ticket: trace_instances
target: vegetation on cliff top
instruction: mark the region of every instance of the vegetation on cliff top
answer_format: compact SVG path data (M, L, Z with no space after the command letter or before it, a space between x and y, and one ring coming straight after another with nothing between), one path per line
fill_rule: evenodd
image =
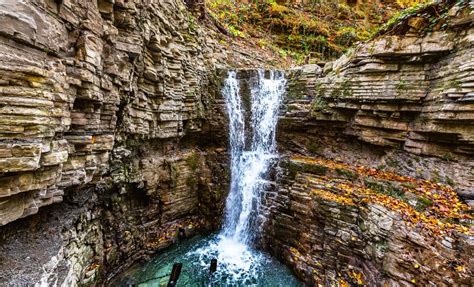
M452 20L457 17L460 19L472 12L472 1L466 0L447 0L443 1L423 1L398 12L377 31L373 36L378 36L387 34L398 35L404 35L410 31L416 32L420 34L446 29L452 24Z
M401 9L428 2L428 0L402 0L386 1L379 3L380 1L345 0L293 1L275 0L251 1L209 0L207 4L207 8L212 16L224 26L233 36L247 39L263 48L269 48L284 58L291 58L299 64L332 60L338 57L356 42L370 39L384 23L388 22L390 18L398 13Z

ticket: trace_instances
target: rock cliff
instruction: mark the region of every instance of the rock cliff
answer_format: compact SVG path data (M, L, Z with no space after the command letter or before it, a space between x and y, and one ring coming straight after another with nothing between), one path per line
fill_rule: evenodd
M1 95L0 164L2 173L0 194L1 200L0 225L37 212L40 207L60 201L67 188L97 183L108 168L114 146L118 154L131 141L178 139L188 134L202 130L205 113L214 95L209 95L209 73L219 61L232 61L231 54L204 33L180 1L4 1L1 5Z
M453 185L461 196L469 200L474 199L474 163L473 159L474 111L473 93L474 45L472 15L452 3L443 15L447 18L446 29L422 34L412 27L402 35L389 33L359 46L333 63L329 63L322 69L315 65L310 65L290 71L289 93L284 114L280 122L281 141L287 149L303 152L322 154L364 164L403 170L410 175L427 178ZM330 148L338 150L331 153ZM405 20L411 24L413 20ZM332 142L325 146L324 142Z
M220 80L215 73L216 68L233 63L237 66L253 65L264 60L246 54L231 44L222 46L219 33L207 28L191 15L182 1L101 1L8 0L0 3L0 222L2 226L0 241L0 284L62 283L72 285L94 282L103 274L169 245L180 236L188 236L200 229L217 227L228 180L226 144L226 119L220 97Z
M473 284L474 229L472 222L474 199L474 158L473 154L474 116L474 44L472 18L469 7L447 1L440 4L430 5L391 27L387 33L359 46L338 60L323 67L307 65L288 72L288 96L282 109L278 135L280 151L288 156L280 162L274 191L266 195L267 216L262 245L284 261L309 285L370 286L468 286ZM432 11L440 13L431 26L438 27L426 32Z
M269 59L228 42L215 27L204 27L179 0L100 0L96 1L58 0L8 0L0 2L0 285L91 285L104 282L136 260L143 260L180 239L218 226L229 181L226 120L220 89L223 75L218 68L264 66ZM288 71L288 93L280 118L278 139L283 158L274 175L277 182L264 198L266 220L261 244L291 267L307 283L364 285L382 282L393 285L472 284L473 254L472 219L474 177L473 31L472 16L450 1L442 15L446 19L435 32L422 33L425 21L414 16L323 69L313 64ZM253 73L246 71L238 74L244 78Z
M425 180L416 179L389 172L311 157L297 157L284 158L280 164L275 191L268 193L265 198L267 219L264 229L262 242L263 246L291 267L302 280L311 286L323 285L358 286L470 286L472 282L474 268L471 255L474 251L474 234L467 205L462 203L455 192L448 187Z

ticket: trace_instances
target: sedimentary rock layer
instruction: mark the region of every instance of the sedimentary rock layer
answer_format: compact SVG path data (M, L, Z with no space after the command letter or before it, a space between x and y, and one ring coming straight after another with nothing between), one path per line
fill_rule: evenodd
M253 64L249 57L223 47L211 29L204 29L188 11L183 1L80 1L24 0L0 2L0 225L7 225L1 228L0 249L0 284L32 285L39 282L50 284L56 281L67 285L84 284L96 281L104 274L167 246L177 239L179 227L188 235L202 228L212 229L218 225L228 178L225 147L226 121L219 96L221 79L214 74L215 68L233 62L239 65Z
M474 49L472 18L467 2L441 1L415 15L407 16L389 32L357 47L338 60L325 66L307 65L288 71L288 94L281 112L278 136L280 151L290 157L281 160L274 191L266 195L264 212L268 219L264 228L262 245L288 264L308 285L375 286L468 286L473 284L473 240L472 209L474 205ZM437 20L428 28L430 13L437 13L432 18Z
M280 133L282 142L288 143L287 148L294 149L291 145L295 143L314 151L318 141L325 136L332 137L332 142L355 141L373 150L372 154L401 152L422 160L438 158L441 163L439 172L444 176L427 175L443 182L445 177L452 179L459 193L467 199L474 199L474 57L474 31L472 27L472 17L455 5L446 14L448 28L421 35L412 31L404 35L385 35L356 47L350 52L333 63L329 63L322 69L315 65L309 65L289 71L289 92L284 114L279 125L284 131ZM307 146L304 138L314 137L313 148ZM422 168L417 176L427 177ZM415 175L417 167L406 171ZM361 156L358 160L366 160L367 156ZM379 161L371 164L387 164ZM430 166L433 171L437 166Z
M334 284L360 286L471 286L474 267L470 254L474 252L473 231L469 229L469 214L465 211L469 208L459 201L455 192L440 185L395 174L362 167L354 167L341 163L313 158L296 158L281 160L275 192L267 193L265 200L267 218L263 234L263 245L292 268L300 278L311 286L320 284L330 286Z
M210 84L214 67L234 61L244 65L249 63L248 59L225 49L196 23L196 19L189 14L181 1L26 1L3 1L0 5L0 217L0 226L37 212L40 207L61 201L65 189L97 183L108 168L111 150L130 138L148 140L177 138L212 127L211 121L222 113L213 112Z

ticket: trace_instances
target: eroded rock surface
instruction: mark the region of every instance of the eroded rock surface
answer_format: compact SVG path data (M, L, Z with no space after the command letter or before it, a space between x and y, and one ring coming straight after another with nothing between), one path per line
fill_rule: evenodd
M413 34L401 35L385 35L355 48L352 52L321 68L316 65L310 65L290 71L289 93L284 113L280 122L280 141L285 144L285 148L300 152L316 153L326 156L346 158L350 161L376 166L381 165L395 169L401 169L414 176L428 178L454 185L461 196L468 200L474 200L474 150L474 104L473 99L474 44L472 19L454 6L448 13L452 17L446 30L431 32L426 35Z
M353 167L342 163L314 158L293 157L281 160L276 191L266 194L265 205L269 207L263 234L263 245L293 269L299 277L311 286L324 285L357 286L471 286L474 267L471 256L474 250L472 219L468 212L469 207L461 202L454 191L442 185L363 167Z
M0 91L1 95L0 166L2 172L0 190L0 225L37 212L39 207L60 201L66 188L97 183L107 169L111 150L128 139L155 140L179 138L189 133L201 131L206 111L212 98L208 93L209 73L218 61L231 57L199 28L180 1L94 1L38 1L7 1L0 4L1 21L0 36L1 70Z
M474 101L474 41L471 14L453 1L440 1L425 9L418 20L409 15L389 32L357 47L351 52L323 68L316 65L307 65L288 71L288 94L281 114L278 137L280 151L290 157L281 161L275 190L265 197L267 209L263 210L268 219L264 228L262 245L292 267L299 277L311 285L368 286L469 286L473 284L474 230L472 216L474 201ZM422 17L434 11L442 14L429 30Z
M227 122L219 92L223 75L215 69L228 66L259 66L266 61L237 47L222 45L211 29L204 29L179 0L88 1L5 0L0 5L0 285L87 285L102 282L134 261L143 259L177 240L218 226L229 179L228 154L226 150ZM448 27L426 35L414 33L382 36L357 48L353 53L322 69L315 65L303 66L288 73L288 97L282 110L278 138L280 151L329 158L421 179L431 179L431 183L441 182L452 186L439 189L455 196L455 191L469 203L473 200L474 169L473 154L473 38L472 17L453 8L449 13ZM411 210L421 204L427 219L440 220L440 228L421 220L420 226L408 224L416 219L405 216L399 208L364 199L375 196L365 188L388 187L385 181L366 182L349 172L321 174L319 168L288 169L288 165L282 164L275 192L269 192L265 201L267 218L262 244L292 267L299 276L310 283L330 284L341 280L357 285L385 282L394 286L438 283L447 285L472 284L473 241L464 203L456 197L448 197L461 206L452 215L453 221L435 204L437 199L425 199L414 191L402 194L409 197L399 205ZM365 192L349 192L335 185L361 184ZM410 29L419 30L424 24L422 20L410 19Z
M212 29L206 29L191 15L182 1L57 1L7 0L0 3L0 222L2 226L0 242L0 285L32 285L36 283L73 285L93 283L103 275L167 246L176 240L180 227L182 235L189 236L197 230L217 228L229 175L226 149L226 119L220 96L220 78L215 69L233 63L244 66L260 60L242 54L230 45L222 46Z

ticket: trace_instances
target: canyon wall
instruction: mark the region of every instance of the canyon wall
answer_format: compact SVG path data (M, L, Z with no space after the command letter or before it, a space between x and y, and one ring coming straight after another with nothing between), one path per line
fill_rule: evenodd
M205 57L212 51L224 58L227 53L212 43L208 42L179 1L118 1L114 4L108 1L41 1L7 1L1 4L1 62L1 140L1 225L37 212L43 206L60 201L67 188L97 183L107 169L114 149L120 154L121 147L142 141L161 141L180 138L187 134L201 131L204 120L205 108L213 97L208 94L208 71L220 57Z
M207 28L188 12L184 2L175 0L96 1L9 0L0 2L0 226L0 285L64 284L68 286L93 283L129 264L200 230L214 229L218 226L229 179L225 109L220 94L222 77L214 69L233 63L237 66L254 65L263 59L252 57L230 44L222 45L221 35L211 28Z
M263 232L262 246L290 267L300 279L311 286L350 286L470 286L473 282L473 269L474 235L469 207L462 202L451 188L421 179L417 179L390 172L312 157L291 156L281 161L276 183L276 189L265 196L267 219Z
M283 107L278 131L279 149L284 156L277 171L275 190L265 196L267 221L263 231L262 245L292 268L309 285L370 286L469 286L473 284L474 229L472 216L474 204L474 31L469 7L449 1L426 8L416 15L407 16L387 33L359 46L336 61L325 66L307 65L288 72L288 95ZM443 23L429 24L430 14L436 12ZM423 31L429 25L433 26L432 31Z
M231 44L212 27L205 27L188 12L182 0L87 1L69 0L5 0L0 5L0 285L91 285L103 282L128 265L197 232L217 228L230 178L227 149L227 123L220 91L223 74L215 69L230 66L262 67L269 60ZM261 244L286 263L309 284L330 283L413 285L438 281L445 285L472 284L473 242L469 208L457 195L473 206L473 44L472 16L453 6L447 13L447 27L425 35L416 32L423 20L410 20L409 33L381 36L322 69L312 64L288 72L288 96L282 109L278 135L279 147L285 157L277 170L275 189L265 197L267 218Z
M309 65L289 71L289 93L280 122L280 140L283 150L322 155L332 158L338 157L350 162L401 170L409 175L428 178L455 186L458 193L467 200L474 200L474 124L474 80L473 75L474 65L472 16L468 15L455 17L456 7L447 12L454 14L448 30L432 32L424 36L416 34L382 36L357 47L351 52L332 63L327 64L323 69L316 65Z

